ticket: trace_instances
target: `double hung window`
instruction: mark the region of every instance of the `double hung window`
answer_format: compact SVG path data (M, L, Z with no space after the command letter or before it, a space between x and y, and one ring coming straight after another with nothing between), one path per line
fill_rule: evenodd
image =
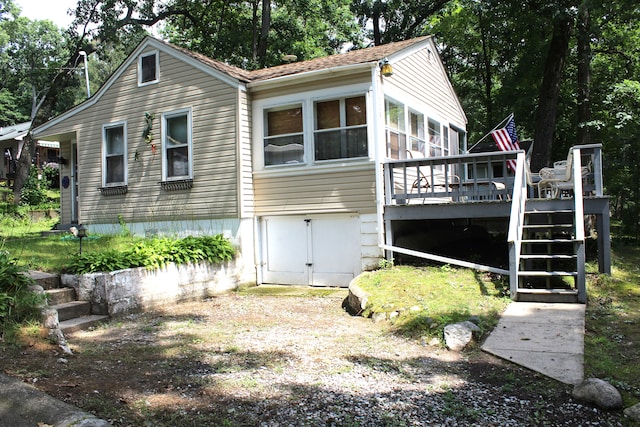
M127 151L127 128L125 122L120 122L103 126L103 187L112 186L125 185L127 179L126 175L127 163L126 155Z
M316 102L315 107L314 152L316 161L362 157L366 157L368 153L367 136L366 105L366 96L361 96Z
M162 118L163 176L164 180L181 179L188 179L192 178L192 143L191 110L180 110L174 112L163 114Z
M406 141L405 110L403 105L387 99L385 102L387 147L387 156L392 159L401 159L406 158Z
M410 150L414 152L418 152L425 156L426 154L425 127L424 124L424 115L412 111L409 113L410 123Z
M264 154L265 166L304 163L303 109L301 105L294 105L287 107L267 110L265 113L265 121L266 127L264 141Z

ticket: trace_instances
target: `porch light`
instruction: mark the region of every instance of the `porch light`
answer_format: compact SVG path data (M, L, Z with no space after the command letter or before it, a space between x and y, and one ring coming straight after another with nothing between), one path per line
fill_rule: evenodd
M381 72L381 74L385 77L389 77L393 75L393 70L392 66L389 62L388 58L384 58L379 64Z

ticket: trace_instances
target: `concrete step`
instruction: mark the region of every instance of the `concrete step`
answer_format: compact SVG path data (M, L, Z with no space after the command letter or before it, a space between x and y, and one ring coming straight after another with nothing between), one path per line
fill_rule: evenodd
M67 287L65 288L61 288L44 290L47 297L48 305L53 306L62 304L72 302L76 300L75 289Z
M74 318L59 322L59 326L63 333L69 333L81 330L86 330L99 324L105 323L109 320L109 316L105 315L88 315Z
M521 302L531 302L554 303L577 303L579 302L577 290L558 289L527 289L519 288L517 291L516 301Z
M59 322L61 322L78 317L91 315L91 304L87 301L73 301L65 303L52 306L50 306L58 311L58 318Z
M60 280L59 275L43 272L30 270L27 274L32 279L36 282L34 283L41 286L46 290L49 289L60 288Z

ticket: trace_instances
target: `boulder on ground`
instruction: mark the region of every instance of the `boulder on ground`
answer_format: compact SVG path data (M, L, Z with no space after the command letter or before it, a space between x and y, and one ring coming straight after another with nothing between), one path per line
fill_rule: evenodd
M572 397L575 399L592 404L601 409L610 410L619 409L623 407L623 400L618 390L612 385L606 381L596 378L588 378L581 383L575 386L572 393Z
M640 403L639 403L625 409L624 411L624 415L628 417L637 422L640 422Z
M470 343L473 338L474 334L480 332L480 327L469 321L446 325L444 331L444 338L447 346L450 350L457 351L461 351Z

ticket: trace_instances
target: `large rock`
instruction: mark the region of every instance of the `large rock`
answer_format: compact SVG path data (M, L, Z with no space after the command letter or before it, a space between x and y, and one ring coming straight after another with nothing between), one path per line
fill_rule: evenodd
M474 333L480 333L480 328L470 321L466 321L445 326L444 331L444 337L446 345L450 350L457 351L463 350L472 340L474 336Z
M610 410L619 409L623 407L623 400L618 390L608 382L597 378L588 378L581 383L575 386L572 393L574 399L592 404L601 409Z
M628 417L637 422L640 422L640 403L637 404L632 406L625 409L624 411L624 415Z

